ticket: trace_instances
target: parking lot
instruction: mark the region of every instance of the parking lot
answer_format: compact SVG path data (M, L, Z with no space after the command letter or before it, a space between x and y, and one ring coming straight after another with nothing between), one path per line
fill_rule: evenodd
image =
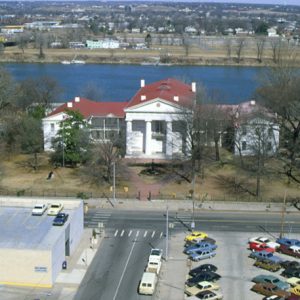
M159 294L156 299L164 299L163 295L171 294L173 299L185 299L184 290L184 282L190 268L193 268L202 264L211 263L218 267L217 273L222 276L218 283L220 285L223 299L238 300L258 300L264 297L250 290L253 285L252 278L260 274L273 275L277 276L285 281L286 279L280 275L283 269L274 273L253 266L254 260L248 257L251 251L247 249L247 242L250 237L258 236L262 236L262 233L257 233L221 232L207 231L209 236L216 240L218 247L216 251L217 255L215 257L198 262L192 262L190 267L186 255L182 253L184 242L185 233L175 234L170 238L170 255L171 259L166 263L164 272L162 274L162 282L159 286ZM285 260L296 260L295 258L281 254L275 253ZM170 288L172 277L176 280L173 286L173 291L171 287ZM297 235L290 235L287 237L297 238ZM174 275L176 273L176 279Z

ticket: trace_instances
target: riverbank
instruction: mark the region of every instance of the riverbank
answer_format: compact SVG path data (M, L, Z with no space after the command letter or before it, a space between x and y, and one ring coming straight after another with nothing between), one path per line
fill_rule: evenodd
M246 51L238 62L238 57L227 57L225 51L221 49L217 51L204 51L193 46L188 52L182 47L174 46L166 48L140 49L94 49L96 50L82 49L77 50L71 49L44 49L42 58L38 49L29 48L22 50L17 47L12 47L6 48L0 56L0 62L5 63L60 63L64 61L80 60L88 64L126 64L149 65L159 65L168 66L172 65L219 66L236 66L259 67L265 67L274 65L270 51L266 52L262 62L257 61L254 51ZM300 66L300 58L295 60L296 66Z

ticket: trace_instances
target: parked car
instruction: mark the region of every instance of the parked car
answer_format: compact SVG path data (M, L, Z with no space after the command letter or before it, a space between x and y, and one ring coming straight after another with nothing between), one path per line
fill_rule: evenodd
M68 218L68 214L64 213L58 213L54 219L53 221L53 225L57 226L61 226L64 225Z
M199 283L199 282L206 281L213 282L220 279L222 277L218 274L213 272L206 271L208 272L204 272L200 273L193 277L191 277L186 281L186 285L191 286L193 286Z
M288 300L300 300L300 296L299 296L292 294L291 296L286 299Z
M220 293L216 291L202 291L204 292L200 292L194 296L188 298L188 299L193 300L205 299L214 300L219 300L223 299L223 295Z
M205 281L201 281L203 282L200 282L194 286L190 287L189 286L185 286L185 293L190 296L192 296L197 294L200 292L210 290L208 291L214 290L218 290L220 289L219 285L216 284L211 282Z
M300 269L290 268L286 269L280 274L283 276L288 278L293 277L295 277L300 278Z
M63 204L61 203L52 203L49 208L48 211L47 215L48 214L49 215L56 216L61 210L62 212L63 206Z
M300 285L295 285L297 286L292 287L290 290L291 293L295 295L300 296Z
M291 295L290 292L285 291L280 289L276 286L270 283L257 283L250 289L253 291L263 295L268 296L276 295L285 298L289 297Z
M152 260L157 260L161 261L162 257L162 255L163 251L160 249L151 249L149 257L149 262L150 260L154 261Z
M262 299L263 300L285 300L285 298L280 296L274 295L270 295L272 296L267 296Z
M187 246L184 250L184 253L189 254L198 250L202 250L206 249L215 250L217 247L217 245L215 245L205 242L200 242L198 243L197 243L188 247Z
M281 244L279 248L276 250L279 252L287 255L292 256L299 258L300 258L300 247L295 245L291 246L289 246Z
M211 249L206 249L202 250L198 250L189 254L189 258L194 261L199 261L205 259L211 258L215 256L216 254L216 252Z
M292 287L299 285L300 285L300 278L294 277L290 277L292 278L289 278L286 280L289 285L290 283L291 288Z
M256 276L251 280L255 283L271 283L276 286L280 289L284 290L288 290L290 287L291 286L287 283L281 280L277 277L272 275L259 275L257 276Z
M279 263L283 260L278 256L276 256L272 253L264 251L259 251L261 252L253 252L248 256L251 258L253 258L259 260L268 260L277 263Z
M47 210L48 206L47 204L36 204L32 210L32 215L35 216L39 216L43 215L46 210Z
M193 232L185 237L185 241L190 241L200 238L206 238L208 237L207 233L198 231L193 231Z
M295 246L300 246L300 241L296 239L282 238L278 238L276 241L278 244L288 246L292 246L297 245Z
M296 261L283 261L282 263L281 261L281 265L284 269L291 268L295 268L293 269L300 268L300 262Z
M249 245L249 249L252 251L264 251L274 253L275 251L275 249L270 247L265 244L259 244L254 242L250 242Z
M201 242L205 242L209 243L213 245L216 244L216 240L213 239L209 237L205 237L207 238L196 238L193 240L189 241L185 241L185 243L184 247L188 247L197 243Z
M281 269L281 265L279 263L275 263L271 261L267 260L256 260L254 264L254 266L258 267L259 268L267 270L272 272L276 272Z
M258 237L254 237L249 239L249 242L254 242L260 244L265 244L271 248L274 248L275 249L279 247L280 245L280 244L271 239L266 237L261 237L262 236Z
M209 271L211 272L215 272L217 271L217 267L211 264L205 264L201 265L191 270L190 269L189 275L191 276L195 276L200 273Z

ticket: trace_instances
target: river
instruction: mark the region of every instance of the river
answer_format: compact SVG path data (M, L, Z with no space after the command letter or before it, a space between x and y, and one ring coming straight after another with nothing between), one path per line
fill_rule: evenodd
M35 78L43 76L47 76L55 78L63 89L63 93L58 100L65 102L81 94L87 86L96 86L102 93L101 101L127 101L136 93L140 85L140 79L145 79L146 84L163 79L172 77L189 82L195 81L200 83L205 86L207 90L217 96L220 103L237 103L248 100L252 97L256 88L259 84L258 77L266 68L245 67L211 66L164 66L124 65L96 64L74 65L50 64L38 64L28 63L24 64L10 63L2 64L12 75L17 80L21 80L30 77Z

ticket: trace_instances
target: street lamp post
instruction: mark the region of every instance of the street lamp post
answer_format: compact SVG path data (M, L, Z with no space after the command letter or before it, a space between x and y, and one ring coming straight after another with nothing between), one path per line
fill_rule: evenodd
M113 200L115 203L116 198L115 185L115 162L112 162L113 170Z
M192 216L191 229L193 230L195 227L195 218L194 211L195 203L194 199L195 189L195 169L193 169L193 173L192 188L192 196L191 194L192 198Z
M165 252L165 258L167 262L168 259L168 248L169 232L169 214L168 203L167 201L166 214L166 241L165 250L166 254Z

